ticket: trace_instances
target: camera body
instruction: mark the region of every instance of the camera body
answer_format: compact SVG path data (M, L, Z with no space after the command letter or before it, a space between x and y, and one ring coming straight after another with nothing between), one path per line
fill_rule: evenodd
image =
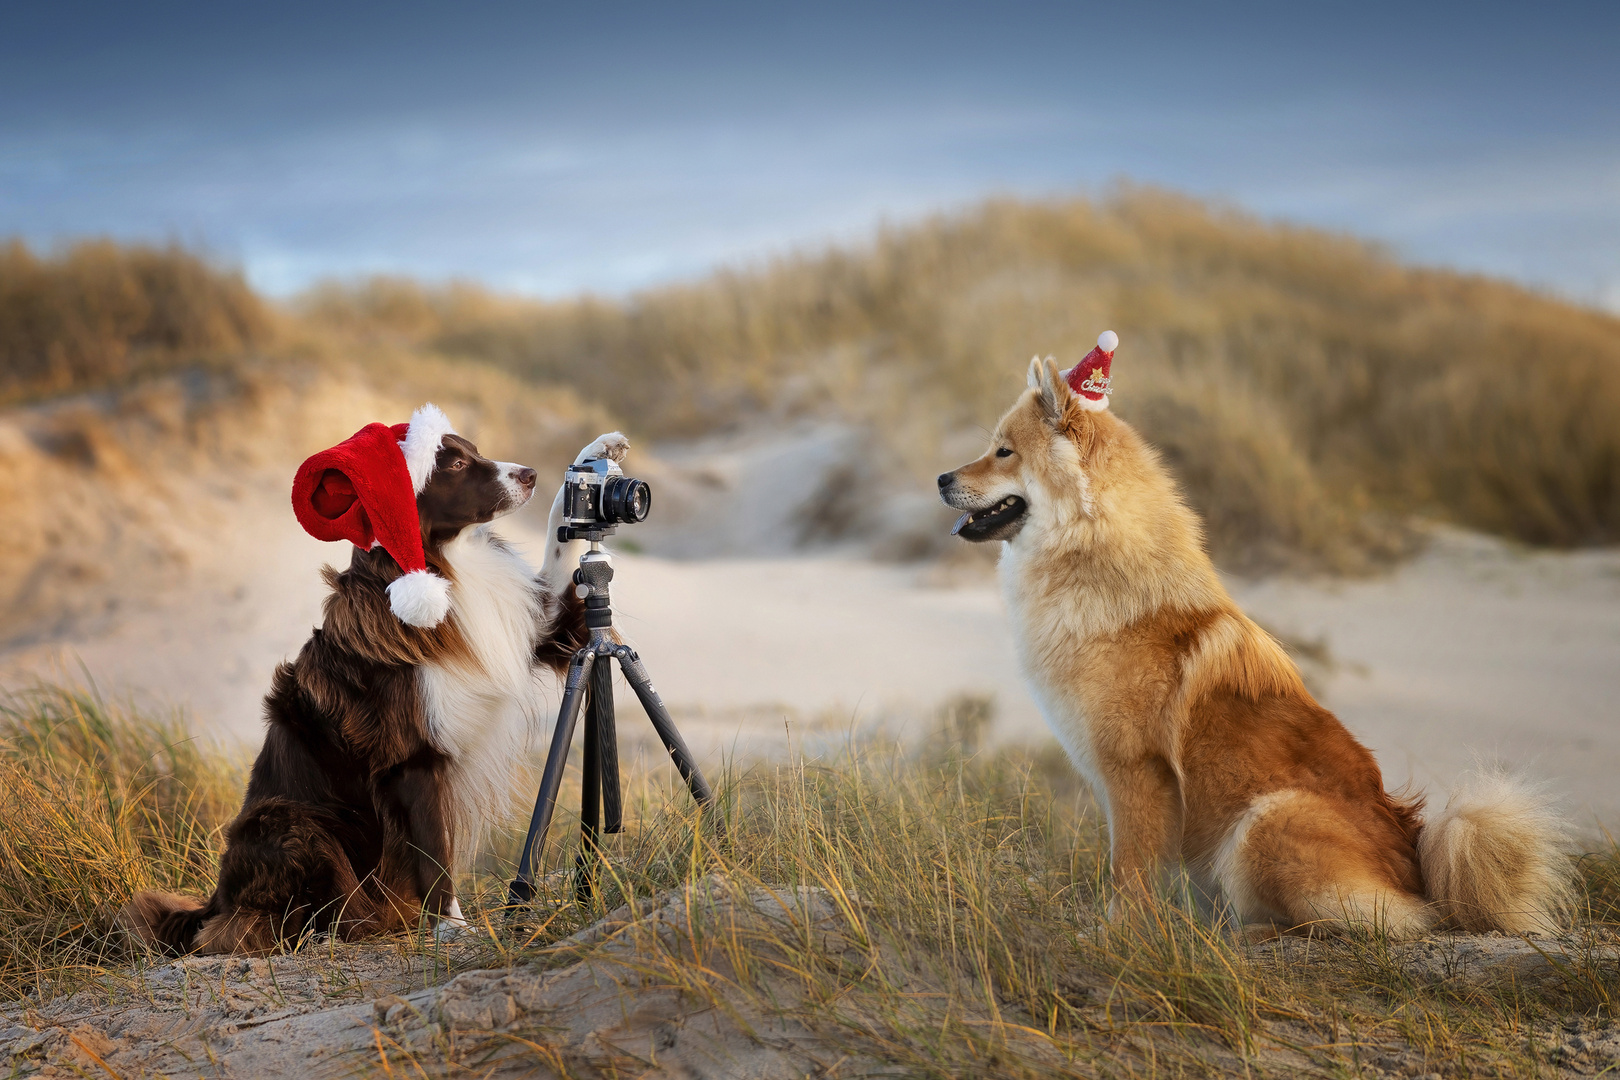
M617 463L607 458L594 458L571 466L565 472L563 490L563 524L559 529L559 541L585 539L595 541L613 533L617 524L636 523L644 520L650 510L651 500L650 488L645 481L624 475Z

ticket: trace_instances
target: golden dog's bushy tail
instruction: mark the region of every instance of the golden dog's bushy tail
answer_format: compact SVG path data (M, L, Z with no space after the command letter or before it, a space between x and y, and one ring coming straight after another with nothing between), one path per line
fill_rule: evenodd
M1480 769L1457 786L1443 810L1423 825L1417 842L1427 898L1441 919L1440 926L1472 932L1551 933L1567 928L1574 899L1573 866L1568 856L1570 830L1542 789L1496 768Z

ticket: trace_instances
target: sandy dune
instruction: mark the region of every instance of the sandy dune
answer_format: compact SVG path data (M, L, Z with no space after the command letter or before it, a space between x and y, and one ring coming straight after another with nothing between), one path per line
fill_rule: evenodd
M264 958L197 956L152 965L77 993L0 1008L0 1057L28 1076L191 1076L203 1060L215 1077L406 1075L467 1074L488 1077L606 1076L791 1078L908 1075L885 1061L896 1049L884 1015L897 993L921 1011L904 1015L928 1030L978 1004L955 1001L925 965L868 977L886 952L852 931L844 908L820 887L757 886L712 876L607 916L544 950L499 955L474 940L426 949L403 940L353 945L329 943ZM1133 1074L1166 1060L1197 1063L1199 1075L1321 1075L1321 1059L1300 1054L1296 1032L1270 1016L1242 1057L1206 1030L1118 1024L1102 1003L1112 999L1106 974L1081 970L1072 986L1088 986L1089 1063L1114 1062ZM1612 962L1620 948L1576 934L1561 938L1459 935L1395 945L1382 958L1415 986L1554 991L1577 965ZM1589 1076L1620 1054L1620 1031L1575 1021L1542 1036L1553 1075ZM1384 1066L1377 1075L1415 1076L1432 1059L1391 1030L1358 1043L1357 1053ZM1260 964L1331 965L1336 946L1298 937L1279 937L1248 948ZM1011 1052L1059 1066L1050 1040L1036 1028L1013 1023L1008 1033ZM795 962L809 936L847 982L828 995L824 968L806 980Z
M1526 555L1495 541L1449 531L1439 533L1429 552L1386 578L1356 583L1232 582L1239 599L1263 622L1285 636L1325 647L1328 662L1309 665L1329 705L1376 750L1392 781L1445 786L1481 752L1555 781L1582 826L1620 822L1620 667L1620 551ZM1044 739L1044 726L1020 683L998 595L990 579L943 589L918 569L834 556L690 561L622 555L616 593L623 631L643 652L663 695L683 717L696 748L707 755L775 753L793 732L825 740L847 727L886 722L919 737L929 734L928 711L950 695L966 692L994 695L1000 739ZM296 650L320 616L319 565L346 553L306 537L283 509L279 490L247 495L221 534L196 541L192 589L127 602L120 622L99 634L18 650L0 660L11 679L82 662L107 691L188 707L196 730L256 742L260 700L273 665ZM512 518L508 533L537 553L540 510Z

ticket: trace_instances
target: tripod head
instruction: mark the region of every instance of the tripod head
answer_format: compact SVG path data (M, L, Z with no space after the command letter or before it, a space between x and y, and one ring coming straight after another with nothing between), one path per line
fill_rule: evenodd
M603 539L616 533L616 526L597 523L591 525L580 527L569 525L563 525L558 528L557 538L560 543L566 543L575 540L585 540L594 545L600 543Z
M614 573L610 554L600 549L594 540L591 549L581 555L579 568L573 574L576 595L584 601L586 626L595 637L597 631L608 631L613 624L609 589Z

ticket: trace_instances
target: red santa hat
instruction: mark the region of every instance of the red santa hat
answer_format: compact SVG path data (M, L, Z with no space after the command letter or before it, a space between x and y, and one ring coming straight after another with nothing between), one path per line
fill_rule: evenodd
M1074 367L1064 374L1067 381L1078 397L1082 407L1095 411L1101 411L1108 407L1111 361L1119 340L1117 334L1111 330L1104 332L1099 336L1096 347L1090 352Z
M381 545L405 573L388 586L391 611L406 624L429 629L442 621L450 609L449 581L427 569L416 500L432 474L444 436L455 433L444 413L431 403L416 410L408 424L370 424L339 445L311 456L299 467L293 483L292 502L297 519L309 534L323 541L347 540L365 550Z

